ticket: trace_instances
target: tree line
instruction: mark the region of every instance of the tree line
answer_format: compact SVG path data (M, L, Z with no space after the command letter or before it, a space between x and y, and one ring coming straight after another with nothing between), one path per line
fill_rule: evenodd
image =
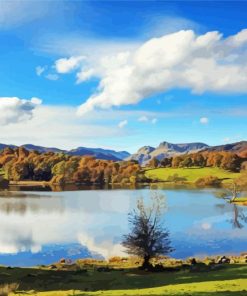
M194 167L216 167L224 169L230 171L235 172L239 172L246 164L247 158L241 157L235 153L230 152L226 151L218 152L209 152L205 151L203 152L199 152L190 154L180 155L168 158L163 158L161 161L156 158L151 159L147 166L152 168L161 167L183 168Z
M49 181L54 184L76 183L87 184L101 184L99 185L114 183L128 184L143 181L145 177L138 163L134 161L122 161L116 162L108 160L100 160L90 156L70 156L63 153L56 153L52 152L40 153L36 151L29 151L22 147L16 149L6 148L0 153L0 167L4 173L6 179L13 181L31 180L34 181Z
M0 154L0 168L6 179L12 181L20 181L24 180L39 181L48 181L54 184L66 184L70 183L87 184L97 184L101 185L108 184L134 184L140 182L150 182L145 176L143 168L139 165L137 161L115 161L95 159L93 156L72 156L62 153L58 153L50 152L42 153L35 151L29 151L22 147L14 149L10 148L5 148ZM247 165L247 159L231 152L209 152L205 151L196 153L174 156L169 158L165 158L160 161L154 157L146 166L151 168L162 167L182 168L193 167L218 167L229 171L236 172L246 169Z

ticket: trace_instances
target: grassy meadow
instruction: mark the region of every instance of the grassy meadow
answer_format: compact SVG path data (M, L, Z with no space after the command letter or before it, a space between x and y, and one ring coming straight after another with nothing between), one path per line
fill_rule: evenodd
M201 178L209 176L213 176L223 180L223 183L231 182L233 180L239 177L241 173L236 173L230 172L220 168L214 167L205 167L203 168L194 167L190 168L165 168L147 169L145 172L146 177L147 177L154 180L163 181L169 181L169 177L173 177L175 175L183 179L184 182L193 183L194 183L200 178Z
M88 295L93 295L97 296L104 295L118 296L139 295L143 296L148 295L162 295L167 296L176 295L207 296L218 295L231 296L240 296L247 295L247 264L229 264L221 266L219 270L210 270L207 268L197 271L192 271L186 268L178 271L168 271L152 273L138 270L137 268L118 268L108 271L100 272L95 269L79 270L71 270L61 269L51 270L43 268L16 268L10 269L3 267L0 268L0 277L1 281L0 290L0 295L4 295L1 291L1 286L6 289L7 282L11 290L11 285L17 288L15 292L10 292L6 295L26 295L49 296Z

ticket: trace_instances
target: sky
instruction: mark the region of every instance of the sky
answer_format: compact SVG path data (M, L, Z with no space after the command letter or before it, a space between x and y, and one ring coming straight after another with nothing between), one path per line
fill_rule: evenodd
M109 148L134 152L144 145L157 146L164 141L175 143L202 142L213 145L247 140L247 1L141 1L50 1L0 0L0 143L14 144L19 145L29 143L45 146L71 149L80 146Z

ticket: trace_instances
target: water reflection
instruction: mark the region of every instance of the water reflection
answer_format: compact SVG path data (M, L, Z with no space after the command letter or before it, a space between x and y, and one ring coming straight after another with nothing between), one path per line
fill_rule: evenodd
M238 228L240 229L244 227L244 223L245 225L247 222L247 216L244 212L243 208L241 208L235 204L233 204L234 216L234 218L232 220L232 224L234 228Z
M127 214L135 207L137 198L150 198L150 190L146 189L136 190L92 190L61 192L16 192L9 195L0 197L0 217L1 221L0 236L0 264L24 265L47 264L55 261L62 257L69 257L73 252L73 258L104 256L123 255L124 251L121 245L122 234L129 232ZM167 210L164 216L165 224L170 231L172 244L176 250L171 255L178 258L183 258L189 256L205 255L227 253L235 253L246 251L247 231L246 223L247 207L237 206L215 198L211 189L196 190L182 189L178 190L170 189L158 191L166 196Z
M45 212L50 213L59 211L62 212L64 211L63 199L59 196L37 194L33 194L21 192L0 192L0 211L8 215L13 213L21 215L24 215L28 212Z

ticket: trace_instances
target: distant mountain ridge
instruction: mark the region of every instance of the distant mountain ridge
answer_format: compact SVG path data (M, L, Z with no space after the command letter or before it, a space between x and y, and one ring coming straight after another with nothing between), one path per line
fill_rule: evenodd
M91 148L79 147L75 149L73 149L67 152L70 155L81 155L79 156L87 155L91 155L96 157L96 158L108 160L114 160L116 161L123 160L129 156L130 156L130 153L126 151L119 151L111 150L100 148Z
M127 158L127 160L134 160L138 161L142 165L147 164L151 159L155 157L159 160L179 155L186 154L195 153L201 151L216 151L218 152L223 151L227 151L235 153L242 157L247 157L247 141L243 141L239 142L216 146L210 146L204 143L199 142L191 143L175 144L167 142L161 142L158 147L146 146L141 147L138 151Z
M75 149L69 150L63 150L58 148L52 147L48 147L38 146L31 144L25 144L20 146L30 151L37 151L41 153L49 152L60 153L65 153L69 155L82 156L89 155L93 156L98 159L108 160L119 161L123 160L131 154L126 151L118 151L100 148L93 148L79 147ZM16 145L0 144L0 150L2 150L7 147L12 148L19 148Z
M193 143L189 143L175 144L167 142L163 141L165 142L161 142L157 148L149 146L145 146L140 148L137 152L138 153L133 154L125 159L128 160L135 160L139 162L140 164L144 165L153 158L157 158L159 160L171 157L175 155L191 153L197 152L203 150L210 147L207 144L198 142Z
M64 150L54 147L47 147L39 146L31 144L26 144L21 146L30 151L35 150L42 153L47 152L61 153L65 153L70 155L81 156L89 155L93 156L98 159L118 161L125 160L133 160L137 161L141 164L144 165L154 157L160 160L164 158L168 158L177 155L187 154L191 153L195 153L201 151L229 151L237 154L242 157L247 157L247 141L243 141L222 145L214 146L210 146L204 143L199 142L175 144L164 141L160 143L158 147L146 146L141 147L136 153L132 154L126 151L117 151L109 149L80 147L74 149L68 150ZM9 144L0 144L0 151L7 147L12 148L18 148L18 146Z
M209 151L230 151L239 155L239 156L246 157L247 157L247 141L240 141L240 142L225 144L226 145L213 146L207 149Z

